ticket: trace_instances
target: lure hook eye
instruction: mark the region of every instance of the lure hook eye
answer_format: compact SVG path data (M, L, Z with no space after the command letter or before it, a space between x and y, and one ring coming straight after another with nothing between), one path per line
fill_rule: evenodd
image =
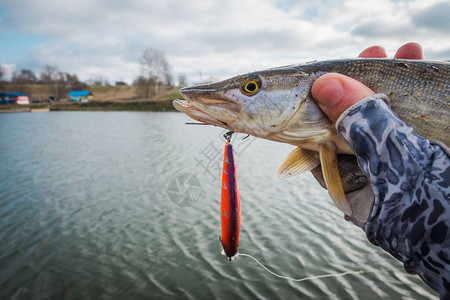
M234 133L234 131L231 131L231 130L227 132L222 136L229 142L230 142L231 138Z

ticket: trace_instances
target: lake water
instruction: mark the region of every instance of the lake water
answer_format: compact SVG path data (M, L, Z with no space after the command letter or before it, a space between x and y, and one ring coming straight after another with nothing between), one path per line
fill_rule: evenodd
M280 182L274 181L274 175L286 155L292 150L291 146L238 135L234 141L241 195L242 223L239 252L254 256L270 269L280 275L298 278L334 273L363 270L374 273L355 274L296 282L273 276L248 257L239 257L231 263L220 253L220 167L224 142L220 135L225 131L216 127L183 125L191 120L180 113L130 112L48 112L44 113L0 114L0 299L162 299L167 298L206 299L434 299L438 296L416 276L406 274L401 268L401 264L367 241L362 230L345 221L325 192L308 173Z

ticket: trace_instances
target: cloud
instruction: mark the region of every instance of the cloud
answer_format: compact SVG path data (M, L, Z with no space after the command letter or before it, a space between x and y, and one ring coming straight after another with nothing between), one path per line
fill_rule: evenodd
M441 2L435 4L432 6L416 13L412 17L414 22L417 26L424 27L437 30L438 31L445 31L447 34L450 30L450 24L449 20L450 14L450 2Z
M1 66L2 70L4 73L3 75L5 80L10 80L15 69L15 65L13 64L2 64Z
M441 50L435 51L431 50L427 52L428 57L431 59L435 58L436 59L440 59L448 61L450 61L450 48L446 48L445 50Z
M351 32L356 36L367 38L395 38L401 36L405 37L406 35L410 36L410 30L411 26L408 19L401 19L400 21L392 20L388 17L376 18L372 18L367 21L362 22L354 27Z
M139 73L139 57L147 46L165 52L175 74L184 72L192 82L212 76L219 79L233 75L265 68L317 59L353 57L366 47L375 44L382 44L392 53L403 43L413 41L423 44L425 51L435 58L443 58L450 49L448 40L449 26L442 17L450 5L436 0L425 1L389 0L370 1L356 0L337 1L249 0L198 1L167 0L99 1L80 0L76 1L61 0L56 6L53 0L16 0L0 4L0 31L14 32L18 38L41 37L43 42L35 42L14 59L0 63L14 64L18 67L33 67L37 69L45 64L58 65L61 70L72 73L77 73L82 80L98 76L108 77L112 81L119 79L131 82Z

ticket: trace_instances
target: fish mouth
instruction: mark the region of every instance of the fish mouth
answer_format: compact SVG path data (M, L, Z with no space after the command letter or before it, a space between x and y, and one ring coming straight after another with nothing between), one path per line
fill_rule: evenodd
M195 106L199 106L200 104L207 105L213 105L222 106L227 104L229 105L235 104L235 102L223 96L224 89L213 88L211 84L209 85L202 85L190 87L187 87L180 89L180 93L183 97L185 99L190 103Z
M183 88L179 91L185 100L174 100L173 104L176 109L186 114L190 117L201 122L226 128L230 129L229 125L238 119L237 113L241 110L240 105L224 96L223 95L224 90L215 88L210 85L203 85L191 87Z
M193 105L186 100L182 99L177 99L172 102L174 103L173 104L174 108L181 112L185 113L187 115L191 118L202 123L213 125L221 127L224 127L228 125L228 123L220 121L214 117L210 115L198 108Z

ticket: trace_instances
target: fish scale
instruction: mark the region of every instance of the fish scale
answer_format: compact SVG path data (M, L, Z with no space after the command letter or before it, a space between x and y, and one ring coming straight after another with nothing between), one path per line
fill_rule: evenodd
M449 96L450 64L445 62L436 62L421 60L371 59L348 59L346 60L334 60L314 63L298 66L299 70L309 73L318 74L333 72L344 74L363 83L377 93L384 93L389 97L392 110L408 125L414 127L414 132L431 140L439 140L450 147L450 107Z
M377 93L383 93L388 96L392 110L408 125L414 128L415 133L431 140L438 140L450 146L449 95L450 64L445 62L436 62L420 60L411 60L368 58L314 62L301 65L280 67L237 76L224 81L185 88L179 90L186 100L174 100L174 106L198 121L278 142L288 143L297 146L282 164L277 174L277 178L287 178L315 168L320 164L324 181L331 199L344 214L351 216L352 212L350 205L346 198L339 168L337 154L354 154L352 150L339 134L331 121L319 107L311 95L311 88L315 80L325 73L336 72L353 78L363 83ZM352 191L356 187L351 183Z
M414 132L430 140L436 140L450 146L449 98L450 64L446 62L376 58L359 58L313 62L301 65L280 67L241 75L219 82L184 88L179 91L186 100L174 100L174 107L198 121L278 142L288 143L297 146L282 164L277 174L277 178L287 178L315 168L320 164L325 184L334 203L341 211L350 216L352 212L349 203L346 198L339 168L337 154L354 154L353 151L338 133L334 125L317 104L311 94L312 85L317 78L326 73L337 72L360 81L377 93L382 93L388 96L392 110L408 125L414 128Z
M175 100L173 106L199 121L275 141L287 143L318 152L318 145L327 140L336 143L338 153L352 154L351 150L337 133L329 119L320 110L311 97L311 86L318 77L326 73L337 72L360 81L377 93L384 93L389 97L392 110L409 126L414 127L414 132L430 140L440 141L448 147L450 146L450 108L449 97L450 63L442 61L412 60L380 58L357 58L311 62L305 64L280 67L244 74L219 82L183 88L180 92L187 100ZM242 85L253 78L259 82L259 89L251 94L242 93Z

